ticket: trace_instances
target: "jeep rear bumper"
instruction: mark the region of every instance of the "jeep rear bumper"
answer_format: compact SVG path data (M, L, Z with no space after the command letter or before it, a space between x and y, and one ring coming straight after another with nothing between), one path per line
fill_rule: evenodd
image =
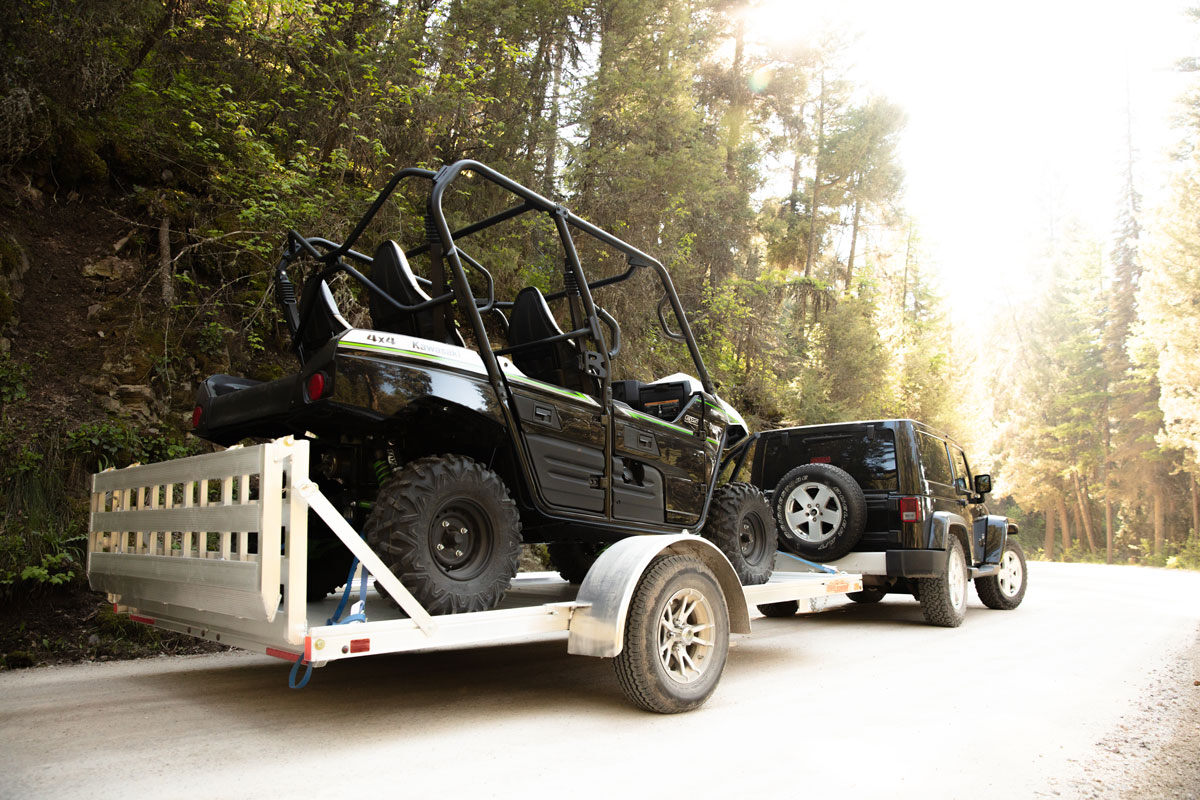
M858 552L852 553L826 565L847 572L854 572L865 575L911 578L926 578L939 577L945 574L948 557L948 550L922 549L908 549L879 552Z

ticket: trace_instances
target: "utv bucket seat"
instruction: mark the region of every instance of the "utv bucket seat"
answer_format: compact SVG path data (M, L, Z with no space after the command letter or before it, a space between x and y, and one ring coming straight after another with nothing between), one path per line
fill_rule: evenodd
M402 311L387 303L372 292L370 299L370 309L374 329L438 341L461 347L465 346L464 340L451 322L447 325L444 334L440 337L436 336L435 315L444 313L444 308L439 305L414 312ZM403 305L415 305L429 301L432 297L421 288L411 268L404 253L395 241L387 240L376 249L372 266L372 280Z

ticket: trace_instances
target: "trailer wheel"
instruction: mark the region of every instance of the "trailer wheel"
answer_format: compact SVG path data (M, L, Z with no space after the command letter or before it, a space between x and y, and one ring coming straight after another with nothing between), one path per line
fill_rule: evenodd
M853 602L861 604L873 604L878 603L888 594L885 590L875 587L867 587L860 591L846 593L846 597Z
M817 463L801 465L788 472L778 483L773 494L774 515L779 527L781 545L800 556L823 562L833 561L847 555L861 539L866 523L866 500L862 489L848 472L830 464Z
M518 511L499 476L472 459L452 454L418 459L404 466L383 484L365 527L367 540L404 585L432 615L487 610L495 607L517 573L521 541Z
M1023 550L1017 540L1008 537L1000 561L998 574L976 579L975 586L980 600L989 608L999 610L1012 610L1019 606L1023 599L1027 586L1027 567Z
M767 617L774 618L783 618L790 617L796 614L799 609L799 602L794 600L763 604L757 606L758 611Z
M932 625L951 628L960 626L965 618L967 593L968 573L962 544L956 536L950 535L949 540L949 551L946 572L942 577L917 579L922 610L925 620Z
M695 556L663 555L651 562L635 589L629 605L624 634L624 647L614 660L617 679L626 697L640 708L659 713L676 713L692 710L703 704L715 689L727 659L729 639L729 613L720 585L709 568Z
M572 584L581 584L588 572L608 543L562 541L549 543L547 547L551 563L563 579Z
M778 534L765 497L759 489L747 483L736 482L724 485L714 492L702 535L717 545L729 560L743 586L767 583L773 571Z

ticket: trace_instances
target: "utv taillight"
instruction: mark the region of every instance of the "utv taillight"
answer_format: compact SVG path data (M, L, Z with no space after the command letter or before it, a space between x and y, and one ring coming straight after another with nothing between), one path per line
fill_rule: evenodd
M310 400L318 400L324 395L327 385L327 380L325 374L321 372L316 372L309 377L306 384L307 393Z
M192 415L192 425L194 429L199 427L203 417L203 407L200 405L196 405Z
M902 522L919 522L921 519L921 511L918 497L900 497L899 504L900 517Z

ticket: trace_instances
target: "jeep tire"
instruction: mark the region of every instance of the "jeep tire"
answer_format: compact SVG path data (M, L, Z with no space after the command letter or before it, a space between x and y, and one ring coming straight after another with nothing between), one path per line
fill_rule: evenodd
M748 483L736 482L719 487L713 494L703 532L704 537L715 544L729 560L743 586L766 583L772 574L777 544L777 532L766 499L760 490Z
M858 543L864 532L867 514L865 497L861 488L849 473L831 464L804 464L786 473L777 485L773 495L773 509L779 532L779 542L786 549L800 556L821 562L833 561L847 555Z
M921 608L926 621L935 626L952 628L960 626L965 618L968 576L968 570L962 544L956 536L948 535L949 550L946 571L941 577L918 579Z
M1008 536L1001 556L998 571L995 575L975 579L976 591L981 601L989 608L999 610L1012 610L1019 606L1023 599L1027 586L1027 565L1023 550L1015 538Z
M517 509L503 482L495 473L468 457L451 454L422 458L408 463L383 483L365 528L367 540L410 593L433 615L487 610L495 607L517 573L521 540L521 526Z

